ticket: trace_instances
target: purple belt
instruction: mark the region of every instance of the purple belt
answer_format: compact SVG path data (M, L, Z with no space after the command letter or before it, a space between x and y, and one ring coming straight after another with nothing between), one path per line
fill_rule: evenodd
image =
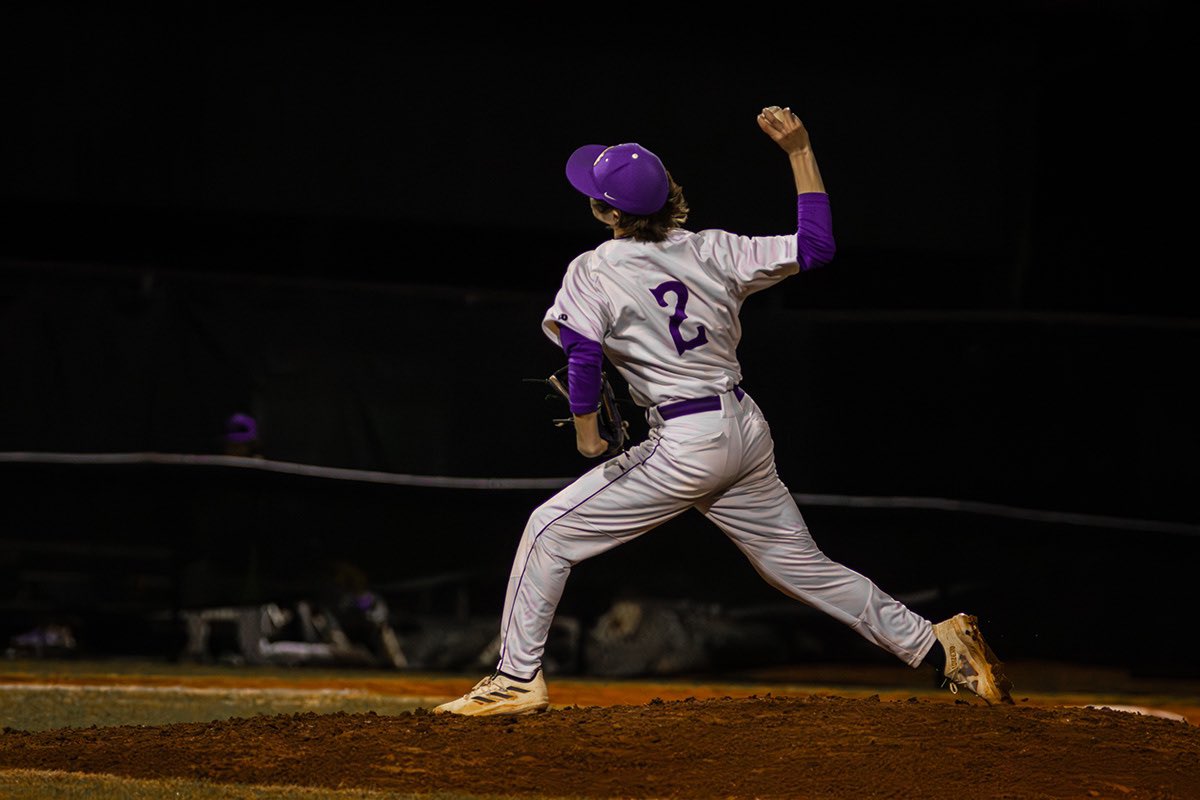
M683 400L659 406L657 410L663 421L678 417L706 411L717 410L721 409L721 399L718 395L708 397ZM735 386L733 391L739 402L744 396L744 392L739 386Z

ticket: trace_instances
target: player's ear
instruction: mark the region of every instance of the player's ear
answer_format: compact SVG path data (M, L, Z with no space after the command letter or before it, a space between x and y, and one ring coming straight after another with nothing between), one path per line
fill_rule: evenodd
M619 217L619 211L616 209L594 200L590 203L591 210L595 218L605 224L610 226L615 225Z

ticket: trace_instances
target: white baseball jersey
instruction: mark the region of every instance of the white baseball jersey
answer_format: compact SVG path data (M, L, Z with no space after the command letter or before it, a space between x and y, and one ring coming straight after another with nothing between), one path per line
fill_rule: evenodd
M716 230L694 233L677 229L661 244L614 239L572 261L559 291L542 324L548 336L559 341L551 322L559 323L598 343L629 384L635 402L648 407L649 438L591 469L530 514L512 565L501 623L499 671L521 679L538 672L551 624L572 566L643 534L690 508L698 509L733 541L770 585L836 619L912 666L918 665L935 641L932 625L859 574L825 556L813 540L792 496L777 474L770 428L752 396L736 388L742 378L736 355L742 329L737 317L745 297L799 271L796 236L747 237ZM695 400L687 414L659 413L660 403Z
M732 390L742 379L736 351L741 338L740 309L745 297L799 271L796 234L761 237L740 236L717 229L694 232L676 229L661 243L645 243L617 238L577 257L569 266L561 288L544 321L542 330L557 343L558 337L551 323L559 323L602 345L605 355L629 385L631 397L640 406L647 407L674 400L709 396Z

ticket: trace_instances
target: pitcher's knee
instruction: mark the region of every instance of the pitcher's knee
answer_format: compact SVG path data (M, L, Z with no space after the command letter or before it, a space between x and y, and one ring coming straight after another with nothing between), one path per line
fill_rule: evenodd
M557 510L547 505L542 505L533 511L529 516L525 530L525 537L535 537L550 527L557 518L561 516L561 510Z
M559 558L564 548L561 538L562 531L558 523L564 518L561 509L555 509L544 505L535 510L529 517L521 540L520 551L525 552L536 550L555 558Z

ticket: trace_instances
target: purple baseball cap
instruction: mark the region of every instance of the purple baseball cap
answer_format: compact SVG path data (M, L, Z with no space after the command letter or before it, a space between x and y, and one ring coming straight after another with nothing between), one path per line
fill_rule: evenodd
M242 443L254 441L257 437L257 425L254 418L241 412L233 414L227 421L225 437L226 441Z
M669 192L669 182L665 168L658 156L636 143L624 143L613 146L585 145L574 151L567 161L566 176L573 187L585 195L604 202L625 212L636 215L648 215L659 211L666 202Z

